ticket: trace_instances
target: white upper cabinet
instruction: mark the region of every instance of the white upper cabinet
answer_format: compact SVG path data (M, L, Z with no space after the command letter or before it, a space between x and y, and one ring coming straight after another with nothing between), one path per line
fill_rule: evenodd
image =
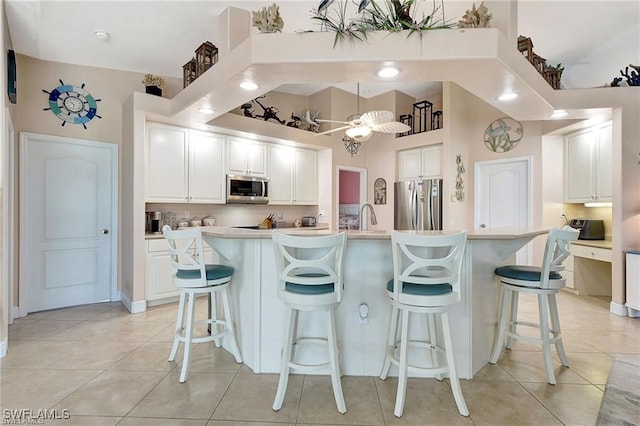
M442 145L429 146L399 151L397 155L398 179L400 181L418 179L429 179L442 177Z
M228 138L228 143L227 170L229 174L260 176L267 176L267 147L264 143L238 138Z
M611 121L598 126L567 135L565 139L564 161L565 167L565 198L564 202L571 203L598 202L610 202L612 198L612 130Z
M269 167L270 171L269 194L269 203L282 205L293 204L307 204L312 205L317 204L317 156L315 151L275 145L270 145L269 150Z
M164 202L225 203L223 159L224 155L224 137L216 135L157 123L149 123L147 127L146 162L146 190L145 197L147 202Z
M181 128L154 123L149 123L147 127L146 150L146 187L145 196L147 202L186 202L188 198L188 130Z
M224 154L224 139L222 136L204 132L190 130L189 135L189 202L206 203L225 203L225 186L226 184L223 164Z

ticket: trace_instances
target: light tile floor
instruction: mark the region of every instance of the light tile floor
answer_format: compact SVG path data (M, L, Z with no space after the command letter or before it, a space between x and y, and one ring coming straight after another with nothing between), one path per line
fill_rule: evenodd
M622 318L608 313L609 300L561 293L558 299L565 346L572 367L566 369L556 360L557 386L547 385L540 352L536 346L516 342L512 351L505 351L497 365L488 365L471 380L462 380L463 392L470 411L469 418L458 415L448 382L431 379L409 379L404 415L399 419L393 416L397 380L393 378L383 381L373 377L344 376L343 386L348 412L342 416L336 411L328 376L291 376L283 408L277 413L271 409L278 378L275 374L254 374L248 367L237 364L229 353L210 344L200 344L194 349L188 381L184 385L178 382L180 362L167 363L172 340L176 309L176 304L153 307L140 314L131 315L118 303L105 303L36 313L17 320L9 328L9 353L0 363L0 406L4 409L56 410L59 415L66 409L71 418L45 423L64 425L209 425L303 424L326 425L423 425L427 424L594 425L614 354L640 354L640 319ZM520 313L532 319L537 316L535 299L521 295ZM3 424L8 421L3 410Z

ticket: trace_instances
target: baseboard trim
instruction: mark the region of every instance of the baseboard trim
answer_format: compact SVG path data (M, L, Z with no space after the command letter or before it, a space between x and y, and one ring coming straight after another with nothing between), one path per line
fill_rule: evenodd
M611 301L610 306L610 312L616 315L626 317L628 316L628 310L626 306L622 304L621 304Z
M133 314L142 312L146 311L147 305L146 300L139 301L133 302L129 299L127 295L121 292L121 302L129 312Z
M0 358L2 358L6 357L7 353L8 343L8 336L1 342L0 343Z
M628 316L634 318L640 317L640 310L636 309L636 308L625 305L628 313Z

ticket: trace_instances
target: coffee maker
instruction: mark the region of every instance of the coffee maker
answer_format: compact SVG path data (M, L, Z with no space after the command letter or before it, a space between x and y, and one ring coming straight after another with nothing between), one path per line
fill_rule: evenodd
M158 211L146 211L145 232L152 234L160 234L161 230L162 212Z

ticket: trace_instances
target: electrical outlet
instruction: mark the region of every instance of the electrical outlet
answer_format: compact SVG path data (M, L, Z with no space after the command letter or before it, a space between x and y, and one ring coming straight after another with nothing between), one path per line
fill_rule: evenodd
M566 214L564 210L561 210L561 212L560 217L564 217L562 218L566 217Z
M324 210L320 210L318 214L319 217L326 217L326 211Z
M279 211L279 212L276 213L276 219L278 220L282 220L283 218L283 213Z
M365 303L361 303L358 308L358 322L361 323L368 323L369 309L368 305Z
M191 218L190 217L190 211L185 211L184 213L184 217L187 219Z
M584 218L584 211L580 210L578 212L578 217L580 218Z

